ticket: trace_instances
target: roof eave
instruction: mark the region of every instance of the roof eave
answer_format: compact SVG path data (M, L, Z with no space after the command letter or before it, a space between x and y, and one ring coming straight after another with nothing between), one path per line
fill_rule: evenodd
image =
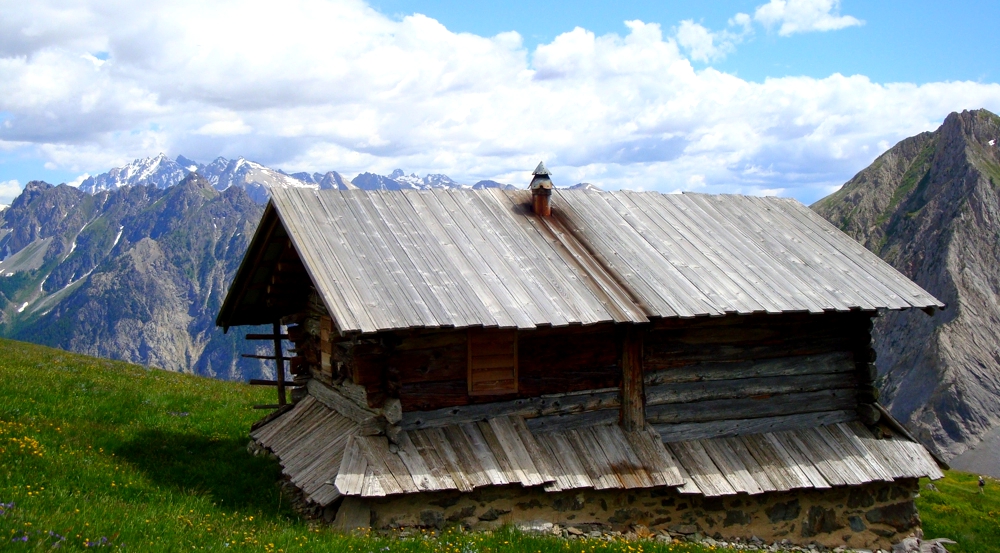
M268 321L258 322L251 322L239 320L234 321L235 312L241 300L245 294L247 282L250 277L260 255L275 227L280 221L272 202L270 200L266 207L252 239L228 289L227 293L216 319L216 325L223 327L226 332L230 326L261 324Z

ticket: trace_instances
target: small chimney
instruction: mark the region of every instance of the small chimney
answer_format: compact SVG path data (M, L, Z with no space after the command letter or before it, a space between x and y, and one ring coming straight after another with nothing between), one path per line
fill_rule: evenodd
M550 198L553 188L553 184L549 177L550 173L543 163L545 162L540 162L533 172L534 177L531 182L529 187L532 191L533 207L534 213L541 216L549 216L551 213Z

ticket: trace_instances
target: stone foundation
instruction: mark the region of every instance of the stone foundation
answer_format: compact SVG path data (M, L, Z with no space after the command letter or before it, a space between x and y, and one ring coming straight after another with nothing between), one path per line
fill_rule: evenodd
M696 536L728 540L755 536L769 543L786 539L798 544L816 543L831 547L843 545L854 548L888 549L918 529L920 520L913 502L918 486L916 478L892 482L821 490L811 489L751 496L744 494L714 498L680 494L672 488L547 493L541 490L511 486L480 489L470 493L442 492L373 498L345 497L337 512L335 525L346 530L361 527L383 530L413 527L436 528L459 525L472 530L494 528L506 523L548 522L584 531L603 530L627 531L639 524L654 532L666 531L675 537Z

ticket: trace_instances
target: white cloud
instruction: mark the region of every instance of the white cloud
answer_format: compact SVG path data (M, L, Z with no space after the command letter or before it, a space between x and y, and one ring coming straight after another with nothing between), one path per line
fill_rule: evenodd
M705 179L704 175L695 174L689 176L687 180L687 190L696 190L705 187Z
M19 195L23 187L20 184L18 180L10 180L6 181L0 181L0 203L4 206L9 206L13 199Z
M747 14L739 13L729 20L729 29L713 32L692 20L683 20L677 28L676 39L678 43L689 55L692 60L706 62L718 60L735 51L736 45L742 42L752 31L751 17Z
M87 179L91 176L89 173L84 173L79 175L73 180L66 183L68 185L77 188Z
M204 4L193 0L152 0L141 4L79 4L69 12L43 1L7 3L0 12L0 111L10 115L0 133L0 147L20 155L35 155L58 169L93 173L162 151L207 161L219 155L245 157L291 171L387 172L398 167L419 173L445 173L467 182L490 178L521 184L541 158L556 172L559 185L588 180L607 189L624 187L666 191L699 185L703 191L756 193L777 190L806 199L846 180L884 149L880 146L935 127L949 111L982 107L1000 110L1000 85L988 83L879 84L861 76L793 77L751 82L713 69L695 70L690 59L718 57L752 31L750 15L738 13L723 32L711 32L691 21L691 37L665 36L660 24L627 21L622 34L598 35L578 27L529 52L516 32L487 37L453 32L422 14L391 20L357 0L222 1ZM787 1L782 26L798 2ZM825 14L835 18L837 5L829 1Z
M253 130L239 118L231 120L221 120L205 124L193 132L199 134L211 136L222 136L241 135L250 133Z
M770 2L757 7L754 14L754 19L768 28L779 26L778 35L786 36L798 33L836 30L852 26L862 25L864 22L852 16L847 15L839 16L840 0L770 0Z

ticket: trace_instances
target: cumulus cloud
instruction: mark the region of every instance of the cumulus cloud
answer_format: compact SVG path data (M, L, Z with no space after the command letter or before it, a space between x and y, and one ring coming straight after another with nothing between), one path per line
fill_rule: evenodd
M729 28L721 31L714 32L692 20L684 20L679 25L676 34L676 39L678 43L688 54L692 60L704 62L716 61L735 51L737 45L752 33L751 19L748 14L739 13L729 20Z
M18 180L9 180L7 181L0 181L0 207L4 207L9 206L13 199L21 193L22 187Z
M840 0L770 0L770 2L757 7L754 14L754 19L768 28L778 27L778 35L785 36L799 33L836 30L852 26L861 26L864 22L852 16L846 15L839 15Z
M540 158L556 172L557 183L594 182L606 189L622 187L664 191L695 188L709 192L781 191L807 200L847 179L881 152L880 146L933 127L951 110L981 107L1000 109L1000 85L987 83L879 84L861 76L793 77L751 82L710 68L695 70L690 60L716 60L751 32L751 16L739 13L722 32L711 32L693 21L680 23L677 36L665 36L659 23L627 21L619 34L599 35L579 27L529 51L516 31L489 37L453 32L423 14L390 19L359 0L234 1L155 0L109 5L82 1L71 8L41 0L6 4L0 12L0 82L0 146L41 158L59 169L92 173L163 151L206 161L218 156L242 156L290 171L388 172L397 167L420 173L446 173L467 183L486 178L522 184ZM803 2L785 1L780 23L806 24L790 15ZM836 3L828 2L827 15L838 19Z

